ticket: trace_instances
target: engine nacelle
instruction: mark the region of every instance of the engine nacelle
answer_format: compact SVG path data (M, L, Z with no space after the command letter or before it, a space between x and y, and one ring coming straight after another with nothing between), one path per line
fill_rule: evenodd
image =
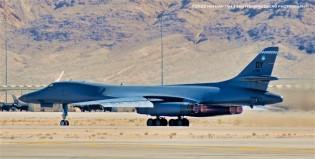
M228 115L239 114L243 112L242 106L227 106L203 105L193 105L193 110L190 116L199 117L217 116L218 115Z
M137 108L137 113L141 114L145 114L155 116L179 116L179 115L183 116L183 115L187 116L190 112L190 111L188 108L189 104L175 103L174 102L170 103L164 102L166 103L154 103L154 107L152 108Z
M227 115L238 114L242 113L243 110L241 106L224 106L216 105L218 106L212 105L193 104L173 103L175 102L169 103L165 102L167 103L155 103L153 108L137 108L137 113L141 114L145 114L155 116L185 116L204 117L220 115Z

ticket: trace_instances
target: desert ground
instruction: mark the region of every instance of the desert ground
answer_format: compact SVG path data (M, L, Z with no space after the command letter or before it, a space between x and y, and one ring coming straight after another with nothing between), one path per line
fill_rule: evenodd
M0 112L0 159L41 158L56 158L60 159L67 158L145 158L240 158L244 159L251 158L264 158L269 159L276 158L295 159L299 158L308 159L315 159L315 112L311 111L307 112L296 112L292 111L282 112L275 112L268 110L246 110L242 115L203 118L189 118L191 122L191 127L145 127L147 116L139 115L135 113L123 113L97 112L89 113L71 112L69 116L70 123L70 127L59 127L60 113L56 112Z
M95 112L91 113L69 112L70 127L59 127L61 112L0 112L0 159L42 159L133 158L137 159L172 158L188 159L203 158L228 159L232 158L279 159L315 159L315 86L314 82L315 72L315 49L314 37L315 27L314 5L311 1L302 3L310 6L305 8L288 8L252 9L192 8L199 1L132 1L123 4L112 1L91 0L87 1L27 0L0 0L1 23L0 30L0 68L5 68L7 59L7 77L5 69L0 69L0 81L8 80L7 84L11 87L33 85L47 85L56 80L60 72L66 72L62 80L82 80L114 84L159 85L161 77L161 29L163 34L163 69L164 84L215 82L229 79L235 76L264 48L271 46L277 46L281 49L272 75L285 80L272 83L272 89L284 97L285 101L279 105L280 109L267 110L263 109L247 110L241 115L200 118L190 118L191 127L146 127L145 123L148 117L134 113L105 113ZM295 4L295 1L286 0L279 2L267 0L242 0L234 4ZM220 4L231 3L220 0L211 0L208 4ZM8 91L18 96L29 91ZM165 12L164 19L162 24L159 19L161 12ZM0 102L4 101L4 94L0 91ZM290 78L298 80L293 82L286 80ZM8 102L12 102L11 96Z

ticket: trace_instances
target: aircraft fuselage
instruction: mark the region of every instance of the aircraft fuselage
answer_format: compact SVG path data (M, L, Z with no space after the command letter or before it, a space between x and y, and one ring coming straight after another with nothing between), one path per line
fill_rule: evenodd
M173 85L157 86L131 86L109 85L85 82L68 81L64 82L59 82L53 83L45 88L28 94L21 97L20 99L28 103L74 103L83 101L87 101L116 98L121 97L135 97L133 96L156 98L154 97L163 98L167 98L175 102L187 102L207 104L214 104L218 103L222 104L245 105L262 105L278 103L282 101L281 97L266 91L253 90L244 88L230 87L214 87L217 84L213 84L213 87L206 86Z

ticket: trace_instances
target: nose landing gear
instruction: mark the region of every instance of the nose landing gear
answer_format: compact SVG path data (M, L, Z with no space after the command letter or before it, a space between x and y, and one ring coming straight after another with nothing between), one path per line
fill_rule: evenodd
M69 126L69 121L66 119L68 114L68 108L67 104L62 104L63 112L62 116L62 120L60 122L60 126Z
M69 126L69 121L67 120L61 120L60 122L60 126Z

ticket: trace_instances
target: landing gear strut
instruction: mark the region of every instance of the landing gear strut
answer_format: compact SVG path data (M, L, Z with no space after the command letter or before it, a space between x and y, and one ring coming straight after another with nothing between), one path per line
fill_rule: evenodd
M147 120L147 126L168 126L166 125L173 126L187 126L188 128L189 124L189 120L186 118L177 117L179 118L177 119L171 119L168 121L164 118L157 117L156 119L151 119L151 118Z
M69 121L66 119L68 114L68 108L67 104L62 104L63 112L62 116L62 120L60 122L60 126L69 126Z

